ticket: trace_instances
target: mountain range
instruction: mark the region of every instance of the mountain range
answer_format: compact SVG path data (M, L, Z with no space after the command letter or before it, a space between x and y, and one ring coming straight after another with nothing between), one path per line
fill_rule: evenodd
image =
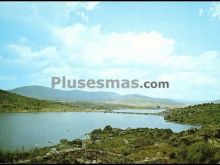
M164 107L171 107L182 106L186 105L185 103L181 103L181 102L169 99L163 98L155 98L137 94L121 95L116 93L110 92L101 92L103 91L95 92L91 92L79 90L68 90L70 91L64 90L56 89L40 86L25 86L23 87L16 88L8 91L14 93L15 93L20 95L39 99L47 100L51 100L67 102L77 102L81 101L86 102L98 102L109 103L122 104L131 105L146 106L153 107L157 106Z
M114 104L110 104L99 102L100 103L92 102L63 102L47 100L42 100L30 97L22 96L18 94L3 90L0 89L0 112L77 112L85 111L83 112L102 110L125 109L132 109L141 108L141 107L125 105Z

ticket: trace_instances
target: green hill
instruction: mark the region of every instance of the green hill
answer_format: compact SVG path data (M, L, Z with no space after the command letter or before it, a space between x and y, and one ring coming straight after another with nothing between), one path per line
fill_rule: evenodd
M190 106L183 108L178 108L165 112L168 113L166 117L167 120L182 123L194 124L205 125L210 125L208 124L215 125L220 125L220 104L208 103L203 103L205 104L193 105L195 106Z
M51 101L41 100L24 96L22 96L17 94L2 90L0 90L0 112L63 112L68 111L66 112L79 111L90 111L103 110L107 110L125 108L141 108L139 107L131 106L127 105L115 104L100 103L90 102L76 102L72 103L62 102Z
M52 102L48 101L40 100L32 98L30 98L16 94L1 90L0 91L0 112L24 112L35 111L33 112L42 111L49 111L50 109L54 111L59 111L59 110L68 108L74 110L80 109L80 107L75 105L69 104Z

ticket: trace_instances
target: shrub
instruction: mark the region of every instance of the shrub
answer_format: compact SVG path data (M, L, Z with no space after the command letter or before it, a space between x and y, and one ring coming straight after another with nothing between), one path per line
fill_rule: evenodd
M192 144L189 149L188 158L189 161L195 163L203 163L207 162L210 158L211 157L213 156L213 151L207 142L198 142L193 144Z
M183 160L181 159L185 160L186 159L188 154L188 150L186 146L184 145L182 145L178 148L177 153L177 157L179 160Z

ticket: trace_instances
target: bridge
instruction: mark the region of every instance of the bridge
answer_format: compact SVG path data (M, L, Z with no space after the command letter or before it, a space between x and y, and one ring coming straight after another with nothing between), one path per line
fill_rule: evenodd
M107 113L120 114L130 114L141 115L145 115L154 114L152 113L148 113L134 112L123 112L109 111L100 111L103 113Z

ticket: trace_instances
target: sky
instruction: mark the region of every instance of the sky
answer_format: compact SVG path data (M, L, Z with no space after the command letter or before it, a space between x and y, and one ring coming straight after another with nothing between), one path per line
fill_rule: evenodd
M28 85L39 85L51 87L51 76L65 76L71 79L135 79L153 81L169 81L170 85L170 89L103 89L103 91L111 91L123 94L129 94L133 93L156 97L171 98L187 100L211 100L220 99L220 36L220 2L94 2L0 2L0 88L5 90ZM95 92L98 89L87 89Z

